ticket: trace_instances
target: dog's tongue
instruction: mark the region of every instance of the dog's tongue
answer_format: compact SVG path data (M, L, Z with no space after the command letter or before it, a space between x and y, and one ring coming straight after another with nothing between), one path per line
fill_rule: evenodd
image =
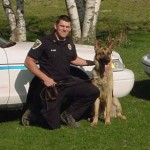
M109 64L105 65L105 70L108 70L109 68Z

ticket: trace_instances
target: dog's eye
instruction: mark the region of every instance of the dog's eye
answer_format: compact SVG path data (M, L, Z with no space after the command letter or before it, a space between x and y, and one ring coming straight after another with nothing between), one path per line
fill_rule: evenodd
M106 53L103 51L102 50L101 55L104 55Z
M106 53L109 55L111 55L111 52Z

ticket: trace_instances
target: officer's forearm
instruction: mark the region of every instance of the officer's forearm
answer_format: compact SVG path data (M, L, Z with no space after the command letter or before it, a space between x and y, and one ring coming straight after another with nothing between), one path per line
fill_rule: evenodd
M32 73L36 76L40 78L40 79L44 81L48 79L49 77L45 74L38 68L36 64L36 60L35 60L32 58L27 56L25 60L25 65L31 73Z

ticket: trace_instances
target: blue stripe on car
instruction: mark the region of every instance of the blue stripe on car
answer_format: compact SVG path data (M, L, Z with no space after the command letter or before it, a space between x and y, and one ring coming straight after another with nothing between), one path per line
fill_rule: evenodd
M17 65L19 66L0 66L0 70L14 70L12 69L17 70L21 70L28 69L24 66L23 66Z

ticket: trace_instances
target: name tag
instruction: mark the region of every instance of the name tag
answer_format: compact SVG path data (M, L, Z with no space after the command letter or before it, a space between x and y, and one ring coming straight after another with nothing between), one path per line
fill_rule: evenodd
M56 49L51 49L51 51L56 51Z

